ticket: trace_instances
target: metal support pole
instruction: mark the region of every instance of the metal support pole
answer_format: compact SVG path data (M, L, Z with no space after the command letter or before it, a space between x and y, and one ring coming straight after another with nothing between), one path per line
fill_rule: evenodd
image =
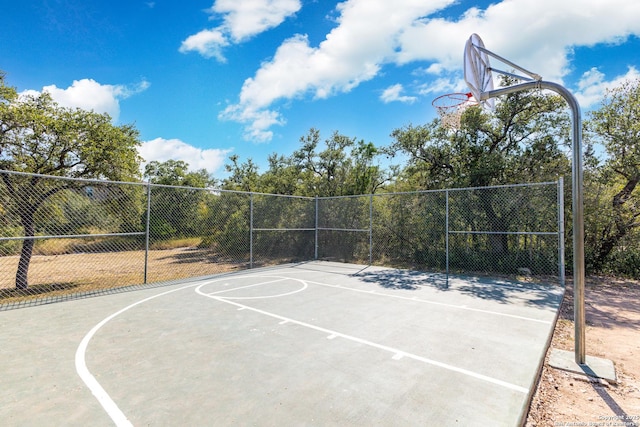
M575 97L564 87L556 83L541 81L533 81L482 93L481 100L483 100L524 90L547 89L554 91L563 97L570 107L572 112L572 144L573 148L572 165L572 203L573 225L573 262L574 296L575 351L575 362L581 365L585 364L586 359L585 338L585 314L584 299L585 277L584 240L583 177L582 142L582 127L580 107Z
M559 251L558 255L559 267L559 279L563 290L565 286L565 231L564 220L565 222L564 213L564 180L561 176L558 181L557 190L558 222L558 245Z
M449 190L445 190L445 204L446 208L445 223L445 242L446 264L446 273L447 283L448 285L449 271Z
M318 261L318 205L319 207L318 200L318 196L315 196L315 245L314 260Z
M148 259L149 255L150 235L150 219L151 197L151 185L150 180L147 184L147 210L146 214L145 237L145 250L144 273L144 284L147 284L148 276Z
M372 239L373 231L373 196L371 193L369 203L369 215L370 219L369 230L369 265L372 265L372 247L373 243Z
M250 192L250 234L249 238L250 242L250 264L249 269L253 268L253 222L254 194Z

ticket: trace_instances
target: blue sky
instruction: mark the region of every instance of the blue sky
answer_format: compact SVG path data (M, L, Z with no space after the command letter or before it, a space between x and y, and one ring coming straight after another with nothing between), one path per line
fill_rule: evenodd
M182 0L36 0L18 1L0 0L3 18L0 30L0 68L19 92L48 91L62 105L110 113L116 124L134 123L141 133L141 155L147 160L185 159L193 169L205 168L217 178L225 176L223 165L230 155L237 154L243 162L251 157L265 172L269 153L291 154L311 127L318 128L325 139L334 131L382 146L391 143L390 132L405 125L426 123L437 116L430 102L440 94L467 90L462 77L462 59L465 42L473 32L480 35L488 49L552 81L563 84L576 95L584 112L595 107L607 88L640 76L640 3L636 0L519 0L491 1L411 0Z

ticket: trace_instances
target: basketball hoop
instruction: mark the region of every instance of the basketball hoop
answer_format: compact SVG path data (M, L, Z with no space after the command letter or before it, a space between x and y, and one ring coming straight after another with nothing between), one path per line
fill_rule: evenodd
M542 77L486 49L480 37L473 33L465 45L464 58L464 74L465 80L475 99L486 106L493 107L487 102L496 97L521 91L546 89L554 91L565 99L572 111L572 144L573 148L572 167L573 277L574 322L575 326L574 353L575 365L580 367L574 371L584 374L587 363L585 345L585 304L584 300L585 288L584 219L582 139L582 121L579 103L573 94L564 87L556 83L543 81ZM494 90L492 76L493 72L506 76L513 77L524 82ZM489 64L489 56L525 75L520 75L496 69ZM600 366L609 365L613 370L613 362L601 359ZM596 358L591 358L590 364L594 362ZM564 277L564 267L562 267L562 277ZM592 367L586 367L593 373Z
M460 123L463 113L471 106L479 104L474 100L472 98L472 93L452 93L439 96L432 101L432 106L436 109L441 121L441 125L445 128L455 130L460 129Z

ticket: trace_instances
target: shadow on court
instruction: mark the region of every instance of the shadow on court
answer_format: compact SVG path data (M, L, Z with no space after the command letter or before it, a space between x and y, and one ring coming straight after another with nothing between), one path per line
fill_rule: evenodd
M560 297L557 292L550 292L560 287L549 284L523 282L505 281L487 278L469 277L463 278L464 284L456 287L458 292L482 299L494 301L503 304L509 304L516 298L523 300L525 304L536 307L556 309L560 301Z
M427 273L409 270L364 270L353 275L367 283L372 283L384 288L389 289L418 290L422 287L432 287L443 291L448 290L449 286L447 278L445 274L433 273Z
M486 277L460 276L448 276L443 273L428 273L410 270L371 270L365 269L352 275L367 283L371 283L386 289L417 291L426 287L435 289L444 292L453 292L484 300L488 300L504 304L510 304L516 299L522 300L528 305L544 308L556 308L560 302L558 294L549 290L558 287L551 284L504 280Z

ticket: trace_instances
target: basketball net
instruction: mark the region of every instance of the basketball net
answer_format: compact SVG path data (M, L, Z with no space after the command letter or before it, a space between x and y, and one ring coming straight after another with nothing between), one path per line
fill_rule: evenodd
M456 130L460 129L461 118L466 109L473 105L477 105L477 103L472 97L472 93L452 93L439 96L433 100L432 105L436 110L439 116L442 127L449 129Z

